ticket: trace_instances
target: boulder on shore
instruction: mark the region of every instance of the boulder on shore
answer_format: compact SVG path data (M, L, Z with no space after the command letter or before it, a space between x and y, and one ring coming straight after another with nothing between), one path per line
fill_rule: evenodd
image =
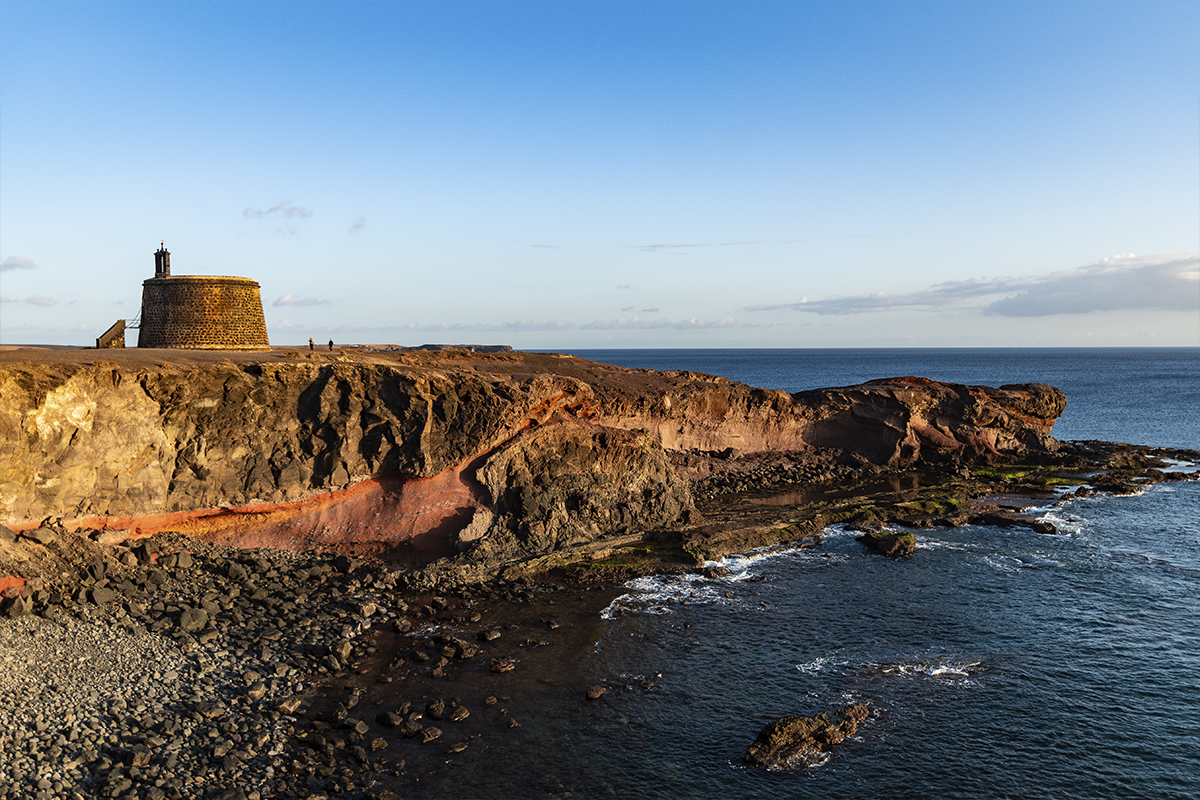
M818 763L830 748L842 742L856 731L858 726L869 716L869 706L864 703L855 703L840 709L821 713L813 717L785 716L765 726L743 756L744 762L778 770L800 769Z

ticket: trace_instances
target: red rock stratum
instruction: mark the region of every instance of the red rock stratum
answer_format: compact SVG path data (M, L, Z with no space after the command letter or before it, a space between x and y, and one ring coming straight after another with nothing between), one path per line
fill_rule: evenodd
M24 349L0 352L0 521L20 531L53 516L70 525L144 535L167 529L229 543L307 548L333 545L417 565L463 552L481 564L520 560L611 537L684 525L693 507L688 482L673 468L668 450L817 453L847 463L900 467L924 462L965 463L1004 461L1057 448L1050 431L1066 404L1061 391L1039 383L994 388L951 385L910 377L794 394L755 388L699 373L632 370L551 354L278 350L256 354Z

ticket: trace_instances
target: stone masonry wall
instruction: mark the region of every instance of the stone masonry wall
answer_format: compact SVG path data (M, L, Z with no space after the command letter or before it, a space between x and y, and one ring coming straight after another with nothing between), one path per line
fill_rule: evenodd
M138 341L138 348L158 348L248 350L267 349L269 344L258 283L248 278L204 276L177 276L166 278L154 278L143 281L142 313Z

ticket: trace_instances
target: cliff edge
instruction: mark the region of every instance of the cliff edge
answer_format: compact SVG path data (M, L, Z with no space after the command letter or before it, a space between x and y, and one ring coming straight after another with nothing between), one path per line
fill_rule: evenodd
M632 370L554 354L450 352L311 352L291 349L252 354L151 351L9 351L0 353L0 522L25 531L52 517L71 527L147 536L163 529L239 546L336 547L414 566L456 556L482 565L515 561L593 542L686 526L695 514L688 477L672 463L672 452L792 452L801 457L874 468L1007 461L1057 449L1050 430L1066 404L1061 391L1042 384L974 388L909 377L792 394L755 388L699 373Z

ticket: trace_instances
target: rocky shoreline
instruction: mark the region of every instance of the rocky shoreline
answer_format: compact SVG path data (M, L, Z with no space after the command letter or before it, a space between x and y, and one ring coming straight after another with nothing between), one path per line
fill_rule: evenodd
M445 584L426 594L412 590L409 571L340 554L225 547L170 533L113 543L111 532L70 530L51 523L19 534L0 527L0 547L38 575L5 589L0 604L0 798L184 798L399 797L398 786L420 795L421 778L447 770L466 751L531 721L511 717L502 677L533 650L559 646L556 599L587 600L593 614L618 592L615 581L653 572L708 569L688 555L699 537L731 543L746 543L748 530L759 530L761 545L819 544L820 538L789 537L801 517L822 525L837 521L869 531L919 530L922 525L1022 522L1020 506L1044 501L1053 487L1062 496L1098 491L1129 493L1161 480L1195 479L1195 473L1163 471L1165 456L1200 458L1200 454L1100 443L1077 443L1055 464L971 476L892 475L887 492L874 491L879 475L852 477L842 470L806 503L788 493L795 464L749 458L723 480L740 487L745 472L757 476L759 492L723 493L704 503L704 532L679 533L607 553L580 553L476 585ZM582 704L596 701L611 687L581 684L570 689ZM501 687L493 692L446 693L462 685ZM955 492L957 516L945 514L945 499ZM788 505L755 504L767 497L782 497ZM996 510L995 497L1008 496L1011 508Z
M105 546L78 532L46 526L18 537L4 529L9 546L51 551L57 568L83 558L75 571L60 572L61 580L33 580L5 590L0 635L0 798L184 798L399 797L386 786L415 782L485 736L496 736L520 725L505 708L503 675L521 661L522 649L549 647L559 625L549 613L564 585L526 579L438 595L417 595L397 590L399 574L340 555L299 554L275 549L237 550L169 535ZM443 695L444 679L469 668L499 677L496 694L467 700ZM493 619L490 609L513 605L527 608L535 619L521 624ZM381 704L372 689L394 683L408 691L406 700ZM577 689L581 703L605 690L589 685ZM595 585L571 591L598 590L602 607L608 587Z
M337 657L373 623L393 618L389 609L371 613L369 597L379 596L351 575L349 559L317 559L282 551L226 552L189 542L139 541L134 548L81 546L78 533L42 528L38 545L93 553L65 582L83 586L72 594L48 581L38 583L27 598L32 614L10 600L6 613L13 618L0 627L0 648L5 654L0 690L4 739L0 797L137 797L282 796L294 766L294 716L313 680L342 665Z
M979 523L1055 531L1024 510L1075 492L1133 493L1159 481L1195 478L1172 463L1200 463L1200 453L1097 442L1057 442L1049 434L1066 401L1060 391L1040 383L978 388L905 377L788 395L696 373L629 370L551 354L399 353L308 354L298 350L243 356L149 351L88 363L71 353L0 359L0 551L0 800L76 798L248 798L456 796L456 769L489 769L520 747L523 726L543 724L534 694L549 681L573 718L620 692L655 692L656 677L598 685L586 662L604 609L630 577L671 572L721 573L720 558L761 548L819 547L830 524L861 532L864 545L894 558L908 557L923 529Z

